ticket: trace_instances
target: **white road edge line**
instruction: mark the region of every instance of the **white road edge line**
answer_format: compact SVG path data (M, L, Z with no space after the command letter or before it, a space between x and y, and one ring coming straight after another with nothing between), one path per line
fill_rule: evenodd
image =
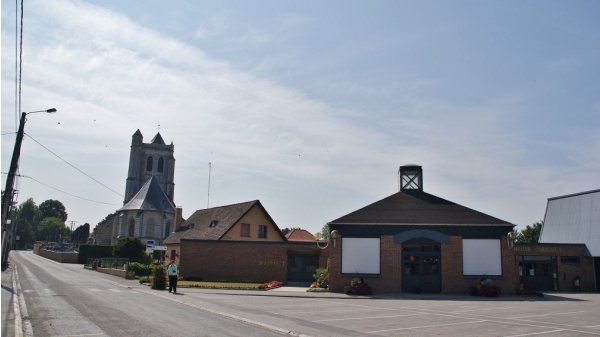
M374 331L370 331L366 332L371 334L376 333L393 331L408 330L414 330L428 328L436 327L449 326L459 325L470 324L476 323L487 322L487 320L478 320L476 321L463 322L455 323L443 324L435 325L421 326L406 328L402 328L383 330Z
M18 278L18 273L17 266L18 265L14 264L13 279L13 288L16 293L16 299L12 302L14 303L15 327L15 337L23 337L21 336L31 337L33 336L32 327L30 322L24 297L22 296L22 292Z

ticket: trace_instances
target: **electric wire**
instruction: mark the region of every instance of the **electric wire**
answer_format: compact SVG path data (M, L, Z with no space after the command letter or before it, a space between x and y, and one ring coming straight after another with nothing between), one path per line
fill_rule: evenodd
M79 199L96 203L115 206L119 206L118 204L103 202L83 197L67 192L47 184L32 177L24 175L17 175L18 177L31 179L32 180L40 184L52 189L68 195ZM2 174L6 174L8 173L2 172Z
M24 134L31 139L43 148L73 168L86 176L107 189L120 196L120 198L124 196L118 192L117 192L112 189L78 168L64 159L57 154L52 151L35 139L28 134Z

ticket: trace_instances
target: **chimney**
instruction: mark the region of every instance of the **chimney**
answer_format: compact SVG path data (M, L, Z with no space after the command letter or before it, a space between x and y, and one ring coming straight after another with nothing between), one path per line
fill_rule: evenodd
M182 213L182 209L181 207L177 207L176 209L175 216L175 227L176 229L180 227L183 223Z

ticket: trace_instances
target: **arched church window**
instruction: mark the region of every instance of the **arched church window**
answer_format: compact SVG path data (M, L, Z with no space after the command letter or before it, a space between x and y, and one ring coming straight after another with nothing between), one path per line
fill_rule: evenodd
M135 220L131 219L129 224L128 231L128 235L129 237L133 237L135 233Z
M153 159L150 155L147 159L146 171L152 171L153 167Z
M163 171L164 161L163 157L161 157L158 159L158 163L157 172L162 173Z
M170 232L170 227L171 227L169 222L168 222L165 227L165 231L164 236L165 238L169 236Z

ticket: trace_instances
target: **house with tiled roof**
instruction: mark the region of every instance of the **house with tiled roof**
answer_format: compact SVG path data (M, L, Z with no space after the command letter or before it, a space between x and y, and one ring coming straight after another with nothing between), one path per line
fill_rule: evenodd
M388 292L466 293L476 280L482 277L490 278L507 293L515 293L516 270L513 253L508 247L507 234L513 230L514 224L480 212L423 191L423 173L421 165L404 165L399 169L400 191L383 199L329 222L330 234L330 288L334 291L341 291L354 277L361 277L371 284L373 291Z
M167 247L168 257L176 260L180 268L180 272L183 277L207 280L218 280L264 282L275 280L287 283L294 282L310 283L314 272L322 263L326 266L326 260L320 261L320 250L314 241L310 242L302 241L298 242L288 241L262 204L259 200L197 210L163 242Z
M302 229L293 229L287 234L286 235L287 240L289 241L310 242L316 242L316 240L313 234L312 234L306 230Z

